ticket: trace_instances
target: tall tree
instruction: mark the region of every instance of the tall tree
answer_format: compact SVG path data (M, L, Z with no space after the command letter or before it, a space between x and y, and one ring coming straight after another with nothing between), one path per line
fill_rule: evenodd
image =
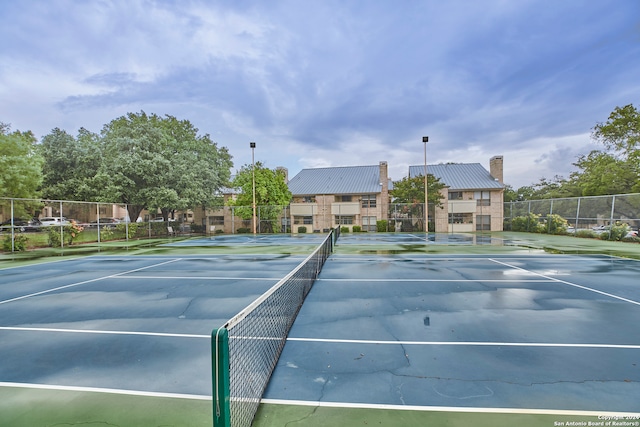
M616 107L605 123L599 123L593 128L592 136L595 140L604 144L606 148L613 150L617 153L624 159L631 159L640 160L640 112L631 104L621 107Z
M390 192L394 203L403 204L402 212L408 215L410 218L415 217L419 219L420 223L424 222L425 183L424 175L419 175L414 177L405 177L401 180L393 182L393 188ZM442 195L439 191L446 186L437 178L430 174L427 174L427 193L429 209L429 226L424 230L435 230L435 225L433 221L434 215L432 207L442 205Z
M413 177L405 177L401 180L393 182L393 189L389 192L393 197L394 203L418 203L423 204L425 199L424 175L420 175ZM446 186L431 174L427 174L427 191L430 204L437 206L442 205L442 197L440 190Z
M255 196L256 204L259 208L260 218L270 229L260 231L275 232L279 231L279 225L276 221L284 206L290 203L292 195L285 180L285 173L281 170L272 170L267 168L260 162L255 162ZM253 217L253 185L254 169L252 165L244 165L236 175L231 184L233 188L240 190L236 198L228 201L228 205L236 207L235 213L245 220Z
M522 187L517 190L518 200L533 200L572 197L576 197L580 195L580 191L577 187L575 183L557 174L553 179L541 178L538 182L531 185Z
M102 199L122 202L128 205L130 219L137 218L143 208L161 209L165 220L173 210L205 205L221 187L227 184L230 177L231 157L226 148L219 148L207 135L201 136L197 135L198 130L187 120L180 121L171 116L161 117L142 112L129 114L112 121L102 129L103 162L97 180L103 188Z
M99 192L94 180L96 173L101 166L102 156L101 146L98 135L81 128L76 138L59 128L55 128L43 138L38 148L45 161L43 169L43 194L44 198L67 200L78 200L82 201L95 200Z
M542 178L539 183L520 188L516 191L521 199L528 200L550 198L635 193L640 192L640 112L630 103L623 107L616 107L606 122L596 124L592 130L591 136L593 140L600 143L604 146L604 150L595 150L586 155L581 155L573 165L579 169L571 173L568 180L557 176L552 181Z
M578 167L580 171L572 173L570 178L572 183L580 190L580 195L587 196L608 195L640 192L640 169L637 160L631 159L619 159L614 154L593 150L586 156L582 155L574 165Z
M42 169L43 159L37 152L35 144L37 140L31 131L22 132L18 131L11 132L8 124L0 123L0 197L21 198L35 198L39 197L38 191L42 181ZM21 216L31 212L36 207L21 202L14 212L14 216Z

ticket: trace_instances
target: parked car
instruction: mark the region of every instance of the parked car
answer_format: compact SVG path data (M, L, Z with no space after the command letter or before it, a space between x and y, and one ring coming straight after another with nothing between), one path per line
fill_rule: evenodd
M12 220L6 220L0 224L0 230L5 231L10 231L12 224L15 230L20 232L31 231L39 231L42 224L37 218L27 219L19 218L15 218Z
M44 217L40 219L42 226L61 226L68 225L69 221L64 217Z
M98 227L99 224L100 226L101 227L112 227L121 222L120 220L116 218L106 217L102 217L98 220L94 221L89 224L90 227Z

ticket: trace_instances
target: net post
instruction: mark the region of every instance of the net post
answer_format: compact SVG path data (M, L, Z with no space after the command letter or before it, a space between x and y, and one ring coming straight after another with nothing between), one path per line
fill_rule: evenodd
M213 404L213 427L230 427L230 379L229 368L230 364L229 357L229 351L228 330L223 327L212 330L211 340L212 354L212 374L213 394L212 398Z

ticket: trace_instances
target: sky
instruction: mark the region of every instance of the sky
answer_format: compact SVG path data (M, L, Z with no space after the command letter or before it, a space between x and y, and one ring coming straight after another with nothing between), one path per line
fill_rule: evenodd
M75 136L81 127L97 133L109 122L130 112L165 114L188 120L233 156L234 172L253 161L249 142L257 142L253 158L270 168L287 167L290 179L303 168L388 164L390 177L398 181L408 174L408 166L424 164L423 136L428 136L427 163L481 163L487 170L492 156L504 155L504 181L515 189L557 176L569 177L579 156L603 147L591 139L592 127L606 120L615 107L640 103L640 0L253 0L0 0L0 122L11 124L11 130L32 131L39 139L58 127Z

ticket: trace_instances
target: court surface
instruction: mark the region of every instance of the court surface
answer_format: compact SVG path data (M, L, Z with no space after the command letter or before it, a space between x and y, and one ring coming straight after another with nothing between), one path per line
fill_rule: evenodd
M620 417L625 422L636 423L640 414L640 310L640 261L606 256L555 255L513 249L511 253L461 254L421 253L385 251L390 245L419 245L422 235L342 235L297 317L253 425L259 426L422 425L480 426L509 425L560 425L572 422L605 422L605 417ZM224 255L224 245L252 245L227 239L218 255L98 256L0 270L0 426L104 425L135 426L211 426L211 329L218 327L283 277L304 259L304 255ZM370 248L357 256L339 250L361 245ZM253 244L278 246L277 240L265 238ZM423 238L422 245L438 246L437 241ZM480 240L491 246L501 244L492 238ZM444 243L458 246L465 236ZM184 242L185 255L193 243Z
M303 260L304 256L274 255L217 255L211 256L97 256L0 270L0 410L2 426L72 425L80 421L135 426L158 425L211 425L211 364L210 333L271 287Z
M428 421L438 423L469 412L455 425L479 424L477 414L511 414L507 417L486 419L486 425L521 423L540 425L574 421L598 423L598 417L623 413L640 414L640 292L640 262L608 256L576 256L543 254L445 255L342 255L338 252L327 261L318 280L303 305L269 385L256 425L274 425L304 418L304 425L328 425L326 416L351 417L349 422L377 424L389 416L388 426L403 418L402 425L422 425ZM376 236L341 236L338 246L372 241ZM277 405L281 412L291 411L288 419L278 419ZM393 236L381 236L385 242L393 242Z

